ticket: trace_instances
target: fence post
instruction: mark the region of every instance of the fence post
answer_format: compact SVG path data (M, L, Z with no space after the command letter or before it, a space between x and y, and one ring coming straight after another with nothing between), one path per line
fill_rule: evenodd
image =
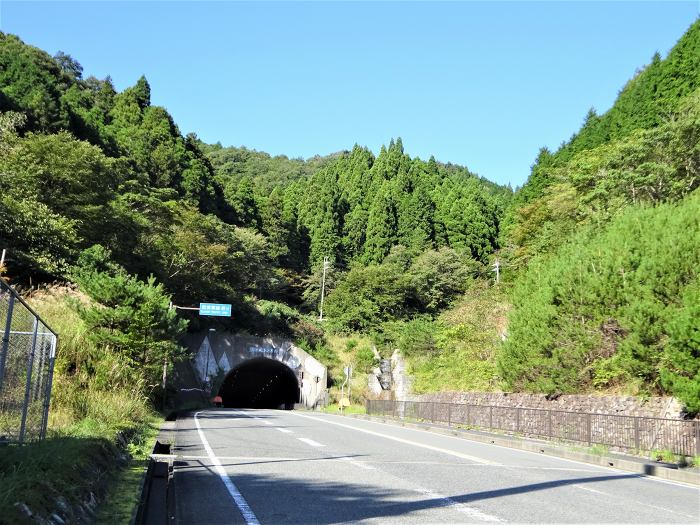
M489 428L492 429L493 429L493 406L489 405Z
M695 437L696 455L700 457L700 421L696 421L694 422L695 430Z
M639 453L640 448L639 429L639 419L638 417L634 417L634 429L635 449L636 453Z
M431 422L435 422L435 404L433 401L431 404L431 416L430 420Z
M515 432L520 432L521 418L521 411L520 407L516 407L516 425Z
M451 408L452 404L450 403L448 403L448 426L451 426Z
M31 347L31 350L28 357L26 382L25 387L25 395L22 410L22 415L19 439L19 443L23 445L26 428L26 422L30 401L31 385L32 371L35 352L37 335L39 324L38 320L35 316L34 320L34 324Z
M592 426L591 415L592 414L588 413L586 418L587 426L587 441L589 446L591 446L592 436Z
M550 439L552 438L552 424L551 409L548 409L548 423L547 428L548 426L548 432L547 434Z
M46 434L48 422L48 416L50 405L52 386L53 375L55 362L56 340L55 335L52 340L49 361L49 368L48 375L45 387L45 399L44 408L42 416L42 423L40 435L40 439L44 439Z
M5 368L6 360L9 350L10 335L15 298L12 292L8 290L9 298L7 316L2 341L2 345L0 348L0 392L2 391L4 380Z

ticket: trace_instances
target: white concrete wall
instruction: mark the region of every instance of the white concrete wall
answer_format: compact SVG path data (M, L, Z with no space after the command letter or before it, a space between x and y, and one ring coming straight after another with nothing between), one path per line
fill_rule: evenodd
M283 363L291 368L299 379L301 403L311 409L326 399L327 368L312 356L288 340L277 337L259 337L220 331L188 334L183 342L193 351L194 366L200 379L204 384L207 377L215 377L221 369L226 373L246 360L259 357L274 359Z

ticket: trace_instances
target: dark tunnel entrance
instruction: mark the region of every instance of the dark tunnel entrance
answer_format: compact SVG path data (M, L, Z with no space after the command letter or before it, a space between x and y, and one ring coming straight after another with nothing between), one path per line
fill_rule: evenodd
M227 375L219 391L224 406L231 408L282 408L291 409L299 400L300 393L298 380L293 370L279 361L262 357L245 361L231 370Z

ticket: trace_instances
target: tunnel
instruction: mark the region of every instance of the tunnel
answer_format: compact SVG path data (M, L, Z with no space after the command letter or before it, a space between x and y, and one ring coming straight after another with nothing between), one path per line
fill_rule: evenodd
M299 400L300 393L298 380L293 370L279 361L263 357L259 357L247 360L234 368L227 374L219 391L224 406L231 408L282 408L291 409Z

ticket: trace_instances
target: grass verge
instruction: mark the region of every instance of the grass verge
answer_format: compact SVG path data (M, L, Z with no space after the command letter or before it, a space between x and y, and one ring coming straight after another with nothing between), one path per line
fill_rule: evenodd
M348 414L366 414L366 409L364 405L353 404L343 409L343 413ZM327 413L336 414L341 414L338 403L334 403L327 406L323 408L323 412Z
M153 417L148 423L141 428L139 433L133 437L127 447L129 454L131 458L125 468L121 469L110 483L104 498L98 509L96 522L102 524L128 524L139 502L140 496L141 481L148 465L149 457L160 429L163 419L159 417Z
M146 458L162 420L153 410L141 384L133 381L133 374L128 374L129 366L117 354L97 345L89 336L87 328L73 307L75 301L89 301L71 288L63 287L35 293L28 301L59 334L59 339L47 439L43 442L31 443L22 447L11 445L0 447L0 524L44 523L54 514L65 522L129 523L134 506L138 502L141 475Z

